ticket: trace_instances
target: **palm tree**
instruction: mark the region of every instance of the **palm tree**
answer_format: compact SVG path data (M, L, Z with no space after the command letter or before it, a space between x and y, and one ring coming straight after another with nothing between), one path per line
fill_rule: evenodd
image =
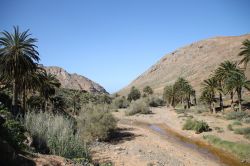
M242 50L238 55L243 57L240 62L241 65L243 62L245 69L247 65L248 62L249 64L250 58L250 40L247 39L242 42L243 47L241 47L241 51Z
M242 74L242 71L237 67L237 63L236 62L226 61L222 63L221 63L219 67L216 69L214 77L218 80L221 85L221 92L224 92L226 89L226 93L230 93L231 101L231 108L233 105L234 101L233 96L234 98L234 92L236 89L232 86L228 85L228 82L226 80L231 77L231 76L237 74L235 75Z
M236 89L236 91L238 98L238 106L240 112L242 109L241 103L242 99L242 89L245 88L250 91L250 80L247 80L247 79L243 72L239 73L233 73L228 79L227 77L226 83L230 88L231 89Z
M211 112L216 113L215 104L216 100L215 95L218 87L218 83L217 80L213 77L211 78L210 78L206 80L205 79L203 83L202 84L203 88L202 93L202 98L203 98L207 101L209 101L210 107L211 108Z
M188 81L181 77L180 78L179 77L175 83L176 87L179 92L181 99L181 101L184 106L184 108L190 108L190 101L191 95L193 91L193 89L191 85L190 85Z
M164 90L163 95L163 99L167 101L168 105L171 105L174 109L175 107L177 102L178 102L180 95L178 94L178 90L176 86L177 85L169 85L165 87Z
M11 82L12 84L13 93L12 104L12 110L13 114L17 114L19 109L17 103L19 94L22 89L23 88L19 87L19 82L22 77L24 77L27 72L31 72L36 70L36 66L38 61L40 60L39 58L39 54L36 50L37 46L34 44L38 41L34 38L30 38L29 30L23 31L25 32L20 32L18 27L14 27L14 33L12 34L6 31L1 32L2 36L1 38L0 36L0 72L2 76L2 80L6 82Z
M27 92L39 90L39 89L42 85L43 80L44 78L40 76L44 71L45 73L45 69L37 66L36 71L28 72L20 79L20 87L22 87L22 108L25 114L26 108L26 104Z
M209 108L211 113L215 112L215 104L216 100L214 94L210 92L210 90L206 88L204 88L201 94L200 99L201 102L205 102L204 103L209 105Z
M49 100L51 96L55 95L56 91L56 88L59 88L61 84L60 83L58 79L56 79L55 75L49 74L45 71L44 71L39 74L39 76L40 78L38 79L42 80L41 85L39 91L40 91L40 95L44 98L45 102L44 106L44 110L47 111L48 104L48 100Z
M214 77L218 82L219 88L218 86L218 91L220 95L220 106L222 111L223 109L223 103L222 96L223 92L224 94L229 92L231 97L231 108L233 104L234 89L225 88L228 87L225 83L225 79L226 81L231 75L236 74L241 72L240 69L237 68L237 64L236 62L226 61L222 63L221 63L217 69L216 69ZM227 92L224 91L227 90Z

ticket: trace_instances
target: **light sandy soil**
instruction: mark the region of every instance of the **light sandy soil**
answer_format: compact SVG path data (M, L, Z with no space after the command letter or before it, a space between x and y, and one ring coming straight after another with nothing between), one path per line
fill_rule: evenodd
M203 135L211 134L216 135L224 139L232 141L237 141L246 143L250 143L249 140L245 139L243 136L234 134L232 131L228 131L227 126L230 122L221 118L199 114L192 115L197 119L206 121L213 130L215 126L223 128L225 132L219 133L214 130L210 132L199 134L195 134L194 131L185 131L181 129L185 118L177 117L181 115L177 113L173 110L166 107L160 108L152 108L153 114L147 115L124 116L124 109L113 113L119 119L118 126L120 129L120 133L115 141L108 143L99 143L92 147L93 157L94 161L105 162L111 162L117 166L136 166L159 165L159 166L168 165L172 166L177 165L183 165L188 166L199 165L208 166L225 165L215 156L211 156L210 154L202 153L191 146L186 146L160 134L146 125L144 124L159 124L159 126L169 128L182 135L193 140L202 140Z

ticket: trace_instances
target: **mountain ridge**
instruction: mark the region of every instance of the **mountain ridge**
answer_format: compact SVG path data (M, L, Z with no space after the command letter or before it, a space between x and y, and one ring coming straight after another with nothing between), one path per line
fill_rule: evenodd
M135 86L140 89L148 85L152 87L156 93L162 93L165 86L171 84L179 77L183 77L190 81L191 85L194 86L195 90L199 92L201 88L201 82L205 79L207 79L212 72L217 68L220 63L226 60L235 61L239 61L242 57L237 56L241 49L242 43L245 39L250 39L250 34L244 34L246 35L234 36L224 36L214 37L198 41L192 43L179 48L165 55L158 61L143 73L135 79L128 85L119 91L117 92L122 95L126 95L129 91L132 86ZM247 77L250 78L250 65L247 66L246 73Z
M76 73L69 73L64 69L60 67L56 66L43 66L48 73L55 75L58 80L60 81L61 85L62 88L78 90L85 91L93 93L108 93L101 85L84 76L80 75Z

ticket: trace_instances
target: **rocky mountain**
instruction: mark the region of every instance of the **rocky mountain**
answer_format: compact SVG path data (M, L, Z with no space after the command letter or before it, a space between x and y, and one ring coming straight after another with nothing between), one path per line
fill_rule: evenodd
M186 78L197 91L199 94L201 87L201 82L209 77L212 71L216 69L220 63L226 60L237 61L241 59L241 57L237 56L242 46L242 42L246 39L250 39L250 34L239 36L221 37L217 37L208 39L193 43L187 46L180 48L173 52L166 55L155 64L126 87L119 91L118 93L123 95L127 94L131 87L133 86L137 87L141 89L147 85L152 87L156 93L162 93L164 88L166 85L174 83L178 77L182 77ZM249 64L246 73L247 77L250 78L250 66Z
M50 66L48 67L44 67L47 72L52 74L55 75L56 75L57 79L60 81L62 88L72 89L79 90L84 90L89 92L98 93L107 93L107 91L100 85L85 77L77 74L76 73L72 74L68 73L67 71L62 68L54 66Z

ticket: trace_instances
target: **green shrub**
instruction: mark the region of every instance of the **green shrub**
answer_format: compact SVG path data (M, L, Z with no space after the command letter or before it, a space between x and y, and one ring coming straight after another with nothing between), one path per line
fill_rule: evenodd
M242 119L242 122L246 123L250 123L250 117L246 117Z
M148 104L143 99L139 99L141 100L133 101L130 105L130 107L126 110L125 114L129 116L137 114L150 114L151 112L151 111Z
M175 109L175 111L177 114L181 114L184 113L184 114L188 111L184 109Z
M78 128L80 129L80 133L82 137L89 141L96 139L101 140L107 140L112 132L113 131L114 131L117 125L117 121L114 117L109 111L107 106L101 105L92 106L94 105L86 105L82 110L79 115L78 120Z
M34 140L35 147L41 152L45 152L47 146L48 150L49 148L49 153L52 154L62 156L68 158L81 158L83 157L87 159L89 158L89 154L85 144L81 139L79 133L75 130L73 122L71 120L59 115L54 115L47 113L41 113L43 112L37 113L29 112L25 115L24 122L25 128L30 132Z
M223 148L222 149L232 153L235 154L241 158L245 159L249 159L250 153L250 144L244 144L236 142L232 142L223 140L215 136L211 135L203 136L203 138L211 144L214 145L219 148Z
M153 89L149 86L147 86L143 88L144 95L145 93L147 97L147 95L152 95L153 93Z
M164 106L165 104L164 100L158 97L149 97L148 99L148 103L150 107L155 107Z
M250 127L245 127L247 128L238 128L233 131L237 134L246 135L246 134L250 134Z
M24 134L25 130L23 126L19 121L12 119L7 119L1 127L0 125L0 137L8 142L12 147L16 149L20 149L24 148L24 142L26 138Z
M228 120L234 120L234 119L238 120L242 120L244 118L249 116L246 112L240 111L238 112L230 112L226 114L225 118Z
M115 109L123 108L127 108L129 106L129 102L124 96L122 97L118 97L113 100L112 104Z
M241 126L242 124L239 120L235 120L237 121L234 121L232 125L236 125Z
M220 127L215 127L214 129L219 133L223 133L224 131L224 129Z
M206 122L202 121L194 120L191 119L187 119L184 125L183 126L183 130L194 130L197 134L208 131L210 130L209 126Z
M228 130L233 131L233 126L230 124L227 126Z
M250 133L243 136L245 137L245 138L249 140L250 140Z

